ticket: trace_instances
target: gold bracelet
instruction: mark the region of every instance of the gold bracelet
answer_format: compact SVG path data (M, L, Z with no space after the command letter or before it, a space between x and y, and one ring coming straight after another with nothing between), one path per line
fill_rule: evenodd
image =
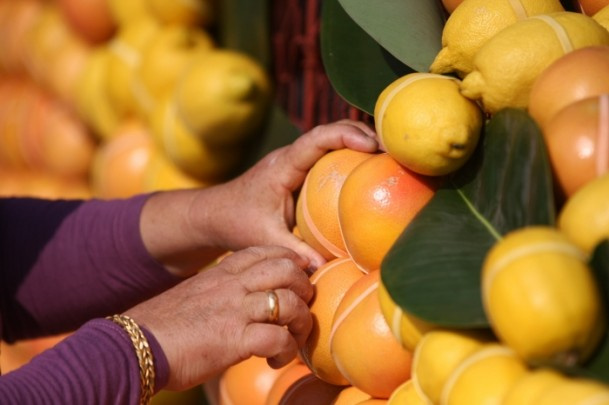
M154 393L154 384L155 378L154 361L150 347L146 338L142 331L135 321L126 315L114 315L107 318L111 320L122 327L128 334L133 344L138 360L140 372L141 394L140 405L148 405Z

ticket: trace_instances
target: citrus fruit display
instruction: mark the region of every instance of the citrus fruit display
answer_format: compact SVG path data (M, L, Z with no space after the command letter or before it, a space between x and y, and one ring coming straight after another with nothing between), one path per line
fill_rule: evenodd
M392 405L406 404L413 405L429 405L433 404L420 390L415 384L413 380L409 380L396 388L388 399L387 404Z
M219 381L219 400L220 404L225 405L244 403L265 405L269 394L278 378L285 372L294 365L295 361L279 369L272 368L267 364L267 360L264 358L253 356L245 360L228 368L222 374Z
M454 369L467 357L488 342L488 337L483 334L444 329L437 329L424 334L413 353L412 374L412 382L415 388L423 398L432 403L440 403L442 391Z
M563 55L579 48L597 45L609 45L609 32L592 18L579 13L565 12L539 15L520 20L500 31L486 42L475 54L472 71L465 76L461 84L462 94L471 99L479 99L487 112L493 113L508 107L524 108L528 106L531 89L535 80L544 69ZM530 41L533 36L536 41Z
M283 371L276 379L272 385L267 395L265 403L267 405L277 405L281 400L287 390L300 379L306 376L311 375L311 371L308 366L299 361L290 363L288 366L282 367Z
M371 396L358 388L353 386L348 386L341 390L334 400L332 405L350 405L359 404L360 402L371 398Z
M592 353L605 330L605 318L599 290L586 260L586 254L563 233L554 227L531 226L509 233L490 250L482 270L482 296L485 309L493 329L500 339L526 361L535 364L567 365L581 363Z
M604 208L607 196L609 192L609 174L605 174L587 183L581 188L570 198L566 202L562 207L558 215L558 227L572 242L589 255L597 245L599 243L605 239L609 238L609 232L608 219Z
M593 380L581 378L575 379L568 379L550 389L544 391L538 398L536 404L543 405L547 405L554 404L558 405L577 404L604 404L609 403L609 387L606 385Z
M388 398L396 387L410 378L411 370L412 353L402 347L392 334L381 312L378 297L379 271L374 271L361 277L352 284L341 300L335 312L330 335L330 351L338 369L350 384L369 394L375 398Z
M440 181L413 172L401 165L386 152L374 156L358 164L346 178L340 191L338 202L339 223L346 249L350 257L365 271L374 271L380 269L381 261L386 253L407 225L417 213L432 197Z
M462 76L474 70L473 58L482 45L500 31L518 21L534 15L563 11L560 1L556 0L494 0L490 1L478 0L464 0L459 6L455 8L447 20L442 32L442 48L435 58L429 69L434 73L447 73L456 72Z
M530 371L516 381L504 396L503 401L504 405L532 405L537 404L540 397L543 393L551 390L555 387L567 382L567 377L555 370L550 368L538 368Z
M605 124L609 117L609 92L597 96L593 96L572 102L555 114L545 127L544 134L553 171L560 192L566 196L571 196L583 186L592 180L605 174L609 171L609 166L607 150L609 139L609 127Z
M395 80L381 92L376 102L374 114L377 133L384 150L402 165L415 172L426 175L439 176L454 172L467 161L477 144L483 121L482 113L476 103L460 94L459 80L447 76L425 73L412 73Z
M528 110L529 114L535 119L543 130L554 115L569 104L588 97L597 96L609 92L609 74L607 70L609 63L609 46L603 45L580 48L566 54L550 64L535 80L531 89Z
M526 364L508 347L494 343L488 343L472 353L461 362L451 373L442 391L441 403L449 405L470 404L501 403L506 394L516 381L528 372Z
M425 333L438 327L417 317L398 306L393 299L382 282L379 286L379 302L382 312L396 339L407 349L413 351Z
M335 385L348 385L348 381L339 370L332 356L330 335L335 312L344 296L351 286L364 274L350 258L337 258L320 267L311 275L310 280L317 290L310 304L311 311L313 318L313 328L300 352L301 357L318 378Z
M313 247L327 259L347 256L346 250L339 223L338 204L339 194L346 177L358 164L372 156L371 154L348 149L340 149L328 153L318 160L308 172L298 198L296 209L296 224L300 232L301 238Z

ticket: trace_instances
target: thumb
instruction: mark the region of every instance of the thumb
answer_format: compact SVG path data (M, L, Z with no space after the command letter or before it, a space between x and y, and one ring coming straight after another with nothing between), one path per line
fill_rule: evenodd
M310 264L307 270L308 273L311 273L319 267L326 263L327 260L318 252L308 244L304 241L292 233L287 232L282 238L282 245L294 251L300 255L308 259Z

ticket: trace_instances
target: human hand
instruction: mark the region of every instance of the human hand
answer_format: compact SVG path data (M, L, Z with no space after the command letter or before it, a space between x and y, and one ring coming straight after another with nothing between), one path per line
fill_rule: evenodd
M271 366L280 367L294 359L300 347L304 345L312 326L312 319L307 305L313 294L313 288L304 270L309 265L308 260L283 247L253 247L229 255L218 264L184 281L173 288L124 312L140 325L147 328L157 339L164 351L170 365L170 375L167 390L183 390L206 381L228 367L252 356L266 357ZM266 290L274 290L277 295L279 311L277 322L269 323L269 299Z
M332 124L321 125L302 135L293 143L270 153L242 175L227 183L201 192L191 205L190 216L192 224L205 224L212 227L211 231L205 227L206 236L214 235L212 244L234 250L257 245L274 245L288 247L310 260L312 269L324 264L325 258L291 232L295 224L294 212L295 202L294 193L301 187L310 168L326 153L331 150L346 148L367 152L377 152L378 145L374 131L363 123L350 120L342 120ZM209 209L210 203L215 209Z

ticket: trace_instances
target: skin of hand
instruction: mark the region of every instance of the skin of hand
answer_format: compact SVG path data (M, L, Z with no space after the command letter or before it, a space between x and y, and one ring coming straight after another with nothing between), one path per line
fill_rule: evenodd
M226 256L220 263L188 279L159 295L134 307L125 313L153 333L162 347L170 365L169 390L183 390L208 380L228 367L252 356L266 357L271 367L281 367L294 359L299 348L303 346L312 326L312 319L307 305L315 292L304 270L310 262L288 248L267 246L248 248ZM274 289L279 299L279 320L275 323L268 323L269 307L267 289Z
M150 253L173 273L182 276L189 276L223 252L240 250L251 246L272 245L288 247L310 261L310 271L325 263L325 259L312 248L292 233L295 222L295 195L301 187L310 168L326 153L331 150L347 148L365 152L376 152L379 147L375 132L361 121L342 120L331 124L318 126L302 135L291 144L271 152L243 174L228 182L203 189L176 191L154 195L146 204L142 212L141 231L144 243Z

